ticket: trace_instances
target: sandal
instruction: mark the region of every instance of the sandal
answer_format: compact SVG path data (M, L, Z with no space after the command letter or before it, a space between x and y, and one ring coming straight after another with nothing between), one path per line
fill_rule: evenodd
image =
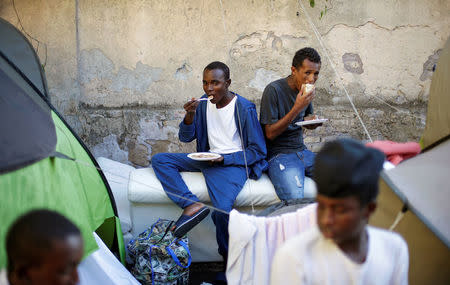
M181 215L177 221L175 223L176 227L173 232L173 235L178 238L182 237L205 218L206 218L210 211L205 205L204 207L200 208L194 215L190 216L185 215Z

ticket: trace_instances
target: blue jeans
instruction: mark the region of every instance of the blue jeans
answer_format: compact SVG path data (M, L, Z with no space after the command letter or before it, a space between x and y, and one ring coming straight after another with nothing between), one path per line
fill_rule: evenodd
M152 157L152 166L157 177L161 183L169 198L180 207L184 208L200 200L189 189L181 177L180 171L202 172L204 176L210 198L213 206L226 212L230 212L237 196L242 189L247 179L244 167L232 166L210 166L207 161L196 161L188 158L186 153L160 153ZM218 211L213 211L211 217L216 227L216 237L219 248L219 253L225 258L227 257L229 236L228 233L228 227L229 215ZM169 194L171 193L177 194L176 196Z
M278 196L281 200L300 199L304 197L304 176L312 176L315 154L306 149L297 153L278 154L269 160L269 168L268 173Z

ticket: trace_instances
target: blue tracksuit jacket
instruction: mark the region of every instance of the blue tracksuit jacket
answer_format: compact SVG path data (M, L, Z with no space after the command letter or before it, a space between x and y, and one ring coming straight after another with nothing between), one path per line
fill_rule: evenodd
M238 131L240 133L239 118L242 131L243 141L247 163L249 167L249 177L253 179L258 179L261 175L263 171L267 169L267 161L265 160L267 153L264 136L259 122L257 116L256 108L254 104L246 99L235 93L237 99L235 109L235 120ZM208 140L206 115L207 101L201 101L196 110L194 121L191 125L186 125L183 120L179 126L179 139L183 142L191 142L196 138L197 152L206 152L210 149ZM224 166L245 166L244 154L242 150L231 154L223 154L224 160ZM206 97L206 94L201 97Z

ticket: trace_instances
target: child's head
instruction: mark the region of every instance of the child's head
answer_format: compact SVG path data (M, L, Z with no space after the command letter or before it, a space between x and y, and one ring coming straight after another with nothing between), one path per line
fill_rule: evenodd
M321 231L324 236L332 239L338 244L347 240L354 238L364 230L370 216L374 211L376 207L376 198L378 194L378 185L379 175L384 163L384 154L376 149L369 148L354 140L350 139L341 139L326 143L316 156L314 168L314 179L317 185L318 195L317 194L318 208L318 224Z
M8 261L8 277L11 285L20 284L76 284L78 281L78 276L77 267L83 255L83 242L80 231L73 223L63 216L53 211L45 210L34 210L18 218L12 225L7 233L6 242L6 246Z

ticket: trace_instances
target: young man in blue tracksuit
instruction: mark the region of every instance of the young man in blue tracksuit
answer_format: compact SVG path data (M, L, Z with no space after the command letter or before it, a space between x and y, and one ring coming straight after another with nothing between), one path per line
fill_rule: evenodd
M182 236L208 215L209 211L188 188L180 175L180 171L199 171L203 173L213 206L226 212L231 211L236 198L247 180L246 167L247 163L249 178L258 179L267 167L265 141L254 104L237 94L228 90L231 81L228 68L223 62L213 62L204 68L203 77L203 88L206 94L201 97L209 100L197 100L193 98L184 105L186 114L179 126L179 139L183 142L190 142L196 139L197 151L218 153L221 157L208 161L199 161L189 158L186 153L164 153L156 154L152 159L152 166L165 191L170 199L183 209L183 213L176 223L174 230L174 236ZM228 249L228 214L214 210L211 216L216 227L216 236L219 248L219 252L226 260Z

